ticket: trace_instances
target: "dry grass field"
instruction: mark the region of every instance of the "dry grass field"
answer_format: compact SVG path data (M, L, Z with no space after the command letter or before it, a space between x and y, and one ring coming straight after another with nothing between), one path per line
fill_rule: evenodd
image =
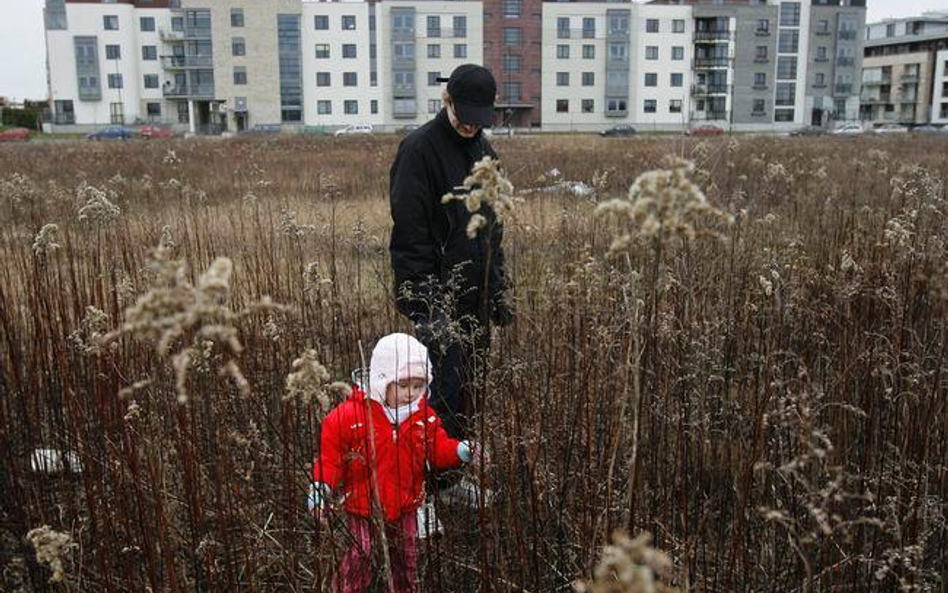
M948 144L941 138L727 138L699 141L668 137L617 139L564 136L495 140L520 199L504 240L518 314L514 325L496 332L490 367L480 386L479 437L490 450L490 462L477 478L497 492L497 502L478 510L442 508L446 534L423 544L423 591L564 592L598 574L591 591L647 591L653 567L666 586L689 592L948 592L948 334ZM324 528L306 512L306 490L324 404L341 398L326 383L346 379L380 335L409 327L394 309L388 255L388 172L397 138L304 138L17 146L0 148L0 590L14 592L325 591L347 538L337 521ZM694 162L653 195L640 183L636 216L623 220L595 214L598 204L625 199L639 174L668 165L669 153ZM617 529L652 533L652 545L668 554L668 566L645 543L618 540L602 565L600 551ZM696 208L690 178L719 214ZM611 568L624 579L610 585Z

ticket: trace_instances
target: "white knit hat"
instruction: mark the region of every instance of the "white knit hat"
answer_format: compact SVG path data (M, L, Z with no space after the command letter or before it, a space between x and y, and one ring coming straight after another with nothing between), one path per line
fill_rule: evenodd
M415 338L407 334L399 333L393 333L382 338L378 341L373 350L370 363L369 384L369 397L385 406L385 393L389 384L401 380L411 378L424 378L430 384L432 380L431 366L429 361L427 348Z

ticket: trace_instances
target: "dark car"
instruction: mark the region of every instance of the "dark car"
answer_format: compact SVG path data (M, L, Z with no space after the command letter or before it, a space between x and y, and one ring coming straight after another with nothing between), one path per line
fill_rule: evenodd
M796 129L790 132L790 136L819 136L824 135L828 132L824 128L817 126L808 126L802 128Z
M598 132L603 137L620 136L630 136L635 134L636 130L630 125L618 125Z
M686 135L699 137L706 136L715 136L722 135L726 132L723 128L712 125L703 125L691 128L686 131Z
M0 130L0 141L28 141L30 137L30 131L28 128L20 127L16 127Z
M167 127L152 125L145 125L140 128L139 133L140 137L144 139L165 139L172 138L174 134L173 130Z
M121 126L110 126L94 132L87 134L86 138L90 140L95 140L118 139L126 140L132 138L132 133L127 129Z

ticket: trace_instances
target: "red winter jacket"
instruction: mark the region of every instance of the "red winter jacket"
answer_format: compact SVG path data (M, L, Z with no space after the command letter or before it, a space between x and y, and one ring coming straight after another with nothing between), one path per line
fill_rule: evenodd
M320 455L316 457L313 470L313 481L328 484L333 490L342 489L345 510L352 514L367 517L371 515L371 485L368 411L370 411L375 438L376 472L380 501L386 520L392 522L407 513L416 511L423 501L423 489L426 461L436 469L446 469L460 465L457 449L459 441L448 436L437 413L423 400L418 411L396 427L390 423L380 403L369 399L359 388L353 388L351 397L331 411L322 424Z

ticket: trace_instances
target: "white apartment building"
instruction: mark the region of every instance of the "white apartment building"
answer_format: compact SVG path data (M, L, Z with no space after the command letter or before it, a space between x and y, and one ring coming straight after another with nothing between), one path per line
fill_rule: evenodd
M304 119L307 126L330 127L360 123L382 125L384 120L378 76L376 4L365 2L316 2L304 1L302 19Z
M691 108L693 23L690 7L604 3L543 3L542 101L543 127L550 130L598 130L610 125L631 124L644 129L675 129L686 125Z
M170 25L170 12L166 9L140 9L128 4L87 4L65 3L65 21L47 28L49 89L54 111L53 123L65 128L78 124L96 126L165 120L167 107L162 94L163 71L160 59L162 44L159 32Z
M936 53L934 77L933 98L931 113L932 114L931 121L936 124L948 124L948 49L941 50Z

